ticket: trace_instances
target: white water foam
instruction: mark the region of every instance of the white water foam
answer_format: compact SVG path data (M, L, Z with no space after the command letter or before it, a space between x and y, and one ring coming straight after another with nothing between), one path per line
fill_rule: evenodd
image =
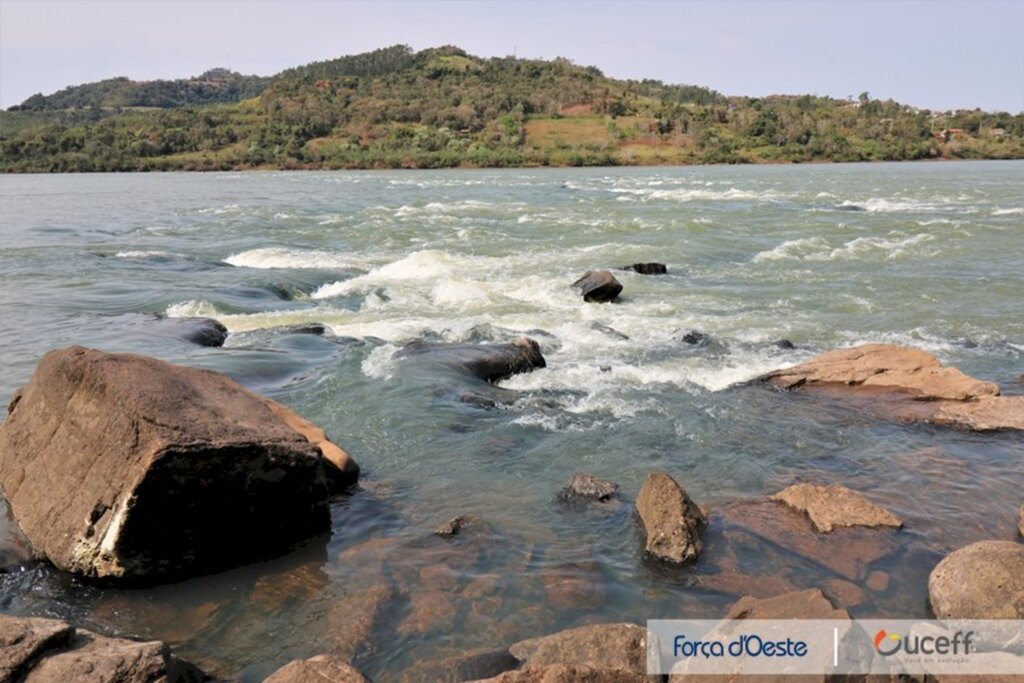
M142 260L172 258L180 255L164 251L154 250L150 251L142 250L134 251L130 250L116 253L114 257L124 259L138 259Z
M219 313L214 304L204 300L197 300L193 299L169 305L165 312L167 316L172 318L187 317L218 317Z
M908 236L898 232L891 232L888 237L859 237L844 243L837 247L832 247L826 239L820 237L806 238L785 241L772 249L760 252L752 258L752 262L757 263L784 260L823 261L855 260L864 257L875 257L881 254L887 259L895 259L903 256L918 245L934 240L934 236L924 233Z
M269 247L249 250L225 258L224 263L238 267L244 267L258 269L350 269L365 266L364 262L331 252L312 250L293 249L282 247Z
M392 344L386 344L373 349L361 365L361 370L367 377L381 379L391 379L394 375L397 364L395 354L398 350L398 347Z
M998 208L993 210L992 213L993 216L1021 215L1024 215L1024 207L1016 207L1012 208L1008 208L1004 209Z

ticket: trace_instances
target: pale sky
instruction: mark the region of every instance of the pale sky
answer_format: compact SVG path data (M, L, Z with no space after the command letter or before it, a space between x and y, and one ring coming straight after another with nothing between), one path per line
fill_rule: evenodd
M813 94L843 97L869 91L871 96L933 109L976 108L1024 112L1024 0L808 0L804 1L728 0L593 1L589 0L379 0L0 0L0 108L17 104L36 92L48 94L67 86L121 75L138 80L195 76L211 67L226 66L244 73L270 75L288 67L403 43L419 49L453 43L478 56L567 57L580 65L597 65L608 76L704 85L730 95Z

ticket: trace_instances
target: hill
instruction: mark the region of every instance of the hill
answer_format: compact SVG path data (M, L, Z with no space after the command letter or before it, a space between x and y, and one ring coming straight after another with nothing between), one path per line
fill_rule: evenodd
M988 113L979 110L938 113L871 98L867 92L854 101L815 96L727 97L706 87L607 78L598 68L579 66L566 59L479 58L451 46L418 51L400 45L289 69L259 84L252 80L217 92L233 99L260 89L245 100L206 104L189 84L213 82L217 79L152 82L164 84L145 99L118 79L67 89L14 111L0 112L0 171L222 170L252 168L414 168L558 165L674 164L897 160L936 158L1024 158L1024 114Z

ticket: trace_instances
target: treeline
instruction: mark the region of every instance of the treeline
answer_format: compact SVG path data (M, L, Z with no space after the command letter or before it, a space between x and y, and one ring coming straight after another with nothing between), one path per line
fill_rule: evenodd
M565 59L477 58L451 46L415 52L403 45L286 70L266 83L259 93L231 103L175 106L154 110L71 105L65 108L0 112L0 171L77 171L202 170L256 168L428 168L463 166L583 165L905 160L929 158L1024 158L1024 115L973 111L935 113L863 95L852 101L810 96L730 98L702 86L667 85L655 80L616 80ZM188 81L167 81L162 83L224 82L238 75L218 70Z

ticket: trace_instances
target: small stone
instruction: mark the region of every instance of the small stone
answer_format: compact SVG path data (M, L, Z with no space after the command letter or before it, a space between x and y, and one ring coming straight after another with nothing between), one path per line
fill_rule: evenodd
M614 483L587 473L574 473L569 482L558 494L558 499L563 502L588 501L606 502L615 496L618 490L618 485Z
M433 531L436 536L447 537L452 537L458 535L464 525L475 521L474 517L460 515L453 518Z
M806 513L818 531L824 533L829 533L836 527L850 527L854 526L877 527L882 526L900 528L904 522L890 512L871 503L860 494L841 486L823 486L808 484L795 484L770 497L774 501L781 502L798 511Z

